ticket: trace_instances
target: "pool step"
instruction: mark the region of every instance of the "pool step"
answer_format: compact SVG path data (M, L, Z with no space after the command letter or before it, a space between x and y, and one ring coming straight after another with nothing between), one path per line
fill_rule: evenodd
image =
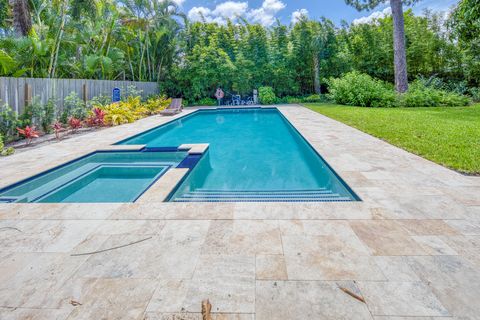
M296 202L294 201L303 202L305 201L310 202L351 201L352 199L325 189L313 190L269 191L235 191L213 190L199 189L191 192L186 193L181 196L174 199L175 202Z

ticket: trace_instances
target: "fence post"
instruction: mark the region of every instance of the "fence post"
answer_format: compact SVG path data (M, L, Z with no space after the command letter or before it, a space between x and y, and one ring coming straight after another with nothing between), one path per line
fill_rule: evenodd
M29 84L25 84L24 94L25 102L24 108L29 105L31 104L32 100L32 86Z
M88 98L88 88L86 83L85 82L82 86L82 93L84 102L86 105Z

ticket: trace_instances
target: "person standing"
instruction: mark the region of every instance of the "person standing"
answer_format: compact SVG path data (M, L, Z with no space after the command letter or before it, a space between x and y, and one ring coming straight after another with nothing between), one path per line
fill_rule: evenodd
M223 104L224 92L219 86L216 90L215 95L215 96L217 100L218 106L222 105Z

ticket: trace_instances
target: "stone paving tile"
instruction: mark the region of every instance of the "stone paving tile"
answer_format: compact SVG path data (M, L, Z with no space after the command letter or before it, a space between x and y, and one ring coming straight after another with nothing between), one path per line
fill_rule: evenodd
M244 254L248 255L263 254L283 254L280 232L276 221L250 221L242 220L238 221L232 220L218 220L211 222L207 237L202 248L202 254Z
M396 222L406 229L411 235L423 236L434 235L448 235L448 236L461 234L458 231L442 220L397 220Z
M83 257L72 257L66 254L60 253L37 253L27 266L25 266L12 277L0 283L0 305L6 307L41 308L60 308L61 300L57 297L51 295L60 289L63 285L71 276L78 267L86 259Z
M428 257L408 257L411 266L424 283L428 283L430 288L453 317L461 319L477 319L480 312L480 306L477 293L480 293L480 275L477 268L461 257L457 256L434 256Z
M370 256L369 251L360 241L354 238L346 241L340 237L332 236L282 236L288 280L356 280L360 279L367 280L385 280L385 278L372 257Z
M0 319L5 320L59 320L65 320L68 316L72 310L64 309L34 309L12 308L0 308Z
M287 272L286 268L285 259L283 255L256 255L256 280L287 280Z
M444 242L440 237L436 236L412 236L413 239L422 246L422 248L426 251L428 255L457 255L458 253Z
M96 229L100 223L98 220L90 221L46 220L41 221L29 220L4 220L0 222L0 227L4 228L6 227L10 228L3 232L3 234L8 233L8 236L0 238L0 251L19 252L68 252L71 250Z
M201 301L207 298L210 299L213 306L212 311L222 313L255 313L255 257L242 255L202 255L195 270L193 277L189 283L188 290L183 309L189 312L200 312Z
M460 232L461 234L466 235L480 235L480 222L464 220L449 220L447 221L446 221L449 225Z
M94 234L101 235L119 235L123 234L144 235L156 235L160 234L165 224L165 220L105 220L100 223Z
M402 256L375 256L375 261L385 276L389 281L420 281L420 280L414 271L410 266L406 257Z
M333 202L317 203L299 202L297 203L277 203L275 206L270 203L237 203L235 206L234 219L251 219L249 220L266 219L280 220L301 219L315 220L324 219L371 219L370 207L364 202Z
M446 243L452 248L460 255L474 265L480 268L480 236L454 236L452 237L442 237L442 240Z
M421 282L408 282L400 281L374 282L358 281L357 283L366 301L369 308L373 315L406 316L449 316L449 313L437 298L425 284Z
M97 279L92 287L90 291L86 292L84 297L80 298L82 305L75 307L67 319L69 320L78 319L143 319L143 314L155 288L155 283L147 279Z
M349 222L354 231L363 242L372 249L374 255L385 256L420 255L428 254L412 237L407 234L406 230L394 221L382 220L370 221L357 221Z
M386 316L376 316L375 315L374 320L447 320L454 319L451 317L406 317Z
M144 320L203 320L202 313L162 313L146 312ZM212 320L254 320L255 318L254 314L239 314L217 313L212 313L211 316Z
M79 277L133 278L145 278L154 279L158 277L167 278L187 278L191 277L199 255L200 247L204 241L209 222L178 221L180 222L167 222L160 235L148 237L144 235L111 235L97 250L102 250L132 243L145 239L145 241L128 246L92 255L88 259L79 269L76 274Z
M340 319L347 320L369 320L373 318L365 304L351 297L340 290L335 282L315 281L257 281L256 288L257 295L256 304L256 320L263 320L315 319L322 320Z

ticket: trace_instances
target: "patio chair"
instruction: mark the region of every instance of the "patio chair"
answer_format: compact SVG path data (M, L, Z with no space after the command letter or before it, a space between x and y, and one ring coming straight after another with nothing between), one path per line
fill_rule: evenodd
M182 98L175 98L177 99L172 99L172 101L168 107L164 110L159 113L162 115L174 115L182 111L183 107L182 106Z

